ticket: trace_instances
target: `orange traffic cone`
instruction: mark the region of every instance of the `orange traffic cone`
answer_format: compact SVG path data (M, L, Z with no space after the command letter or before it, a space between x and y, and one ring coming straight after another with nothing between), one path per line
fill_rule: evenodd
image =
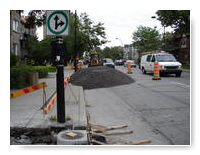
M82 62L78 62L77 67L77 69L82 69L83 65L83 63Z
M131 62L128 62L127 65L127 72L128 74L132 74L133 70L131 66Z
M160 67L158 62L154 62L154 74L152 80L161 80L160 75Z

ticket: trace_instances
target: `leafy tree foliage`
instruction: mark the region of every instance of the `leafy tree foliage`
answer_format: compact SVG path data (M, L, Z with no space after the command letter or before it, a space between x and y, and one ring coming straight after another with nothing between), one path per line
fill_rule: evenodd
M85 52L90 52L90 51L95 49L95 48L104 44L107 42L106 37L105 28L103 27L103 23L100 22L96 24L92 21L86 13L82 13L80 16L79 23L79 27L78 25L79 30L78 35L82 37L82 45L85 45L84 51L81 52L87 51Z
M26 42L26 46L28 53L27 55L28 59L34 61L34 65L45 65L45 63L50 61L51 57L51 47L50 43L52 40L52 38L51 37L47 37L47 38L39 42L37 39L37 37L29 37Z
M190 32L190 10L158 10L156 13L158 17L157 19L160 21L162 25L166 27L170 26L170 27L174 28L175 33L178 34L182 35L183 34L189 34Z
M123 52L121 48L114 46L116 47L105 47L102 52L101 54L103 58L110 58L114 60L121 59L123 54Z
M29 14L26 20L25 27L28 28L33 28L37 26L40 27L44 24L46 17L46 11L42 10L31 10L29 13Z
M139 26L135 32L133 32L133 36L132 37L133 41L133 45L136 47L139 52L146 51L156 50L160 48L160 39L161 37L158 31L154 28L154 29L150 27L143 26Z

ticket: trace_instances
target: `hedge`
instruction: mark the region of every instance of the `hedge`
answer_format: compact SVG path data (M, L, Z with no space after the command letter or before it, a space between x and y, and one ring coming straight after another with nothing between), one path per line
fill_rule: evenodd
M38 72L38 74L39 78L43 78L47 76L48 74L48 68L45 66L35 66L33 67L36 72Z
M15 68L11 68L10 71L10 85L11 89L17 89L25 87L28 85L28 76L27 78L28 71L26 69L14 67Z
M10 85L11 89L19 89L25 87L27 87L29 84L29 73L33 73L38 72L38 74L39 78L43 78L47 76L50 69L51 73L54 69L54 71L56 70L53 66L52 68L48 66L16 66L18 67L14 67L10 68Z
M48 72L56 72L56 67L54 66L45 66L48 67Z

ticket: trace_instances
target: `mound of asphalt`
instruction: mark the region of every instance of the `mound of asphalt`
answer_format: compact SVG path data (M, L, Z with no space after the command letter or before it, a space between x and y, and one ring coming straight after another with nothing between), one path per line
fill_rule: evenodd
M82 86L84 90L85 89L88 89L103 88L116 86L121 85L129 84L134 82L134 80L127 75L115 69L103 66L97 66L99 67L94 67L84 68L74 73L71 77L70 82L75 85Z

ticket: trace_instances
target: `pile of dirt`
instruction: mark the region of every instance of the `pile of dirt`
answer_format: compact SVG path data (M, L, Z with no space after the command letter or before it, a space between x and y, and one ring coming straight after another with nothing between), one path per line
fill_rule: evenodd
M99 67L94 67L84 68L74 73L71 77L70 82L75 85L82 86L84 90L85 89L88 89L103 88L116 86L121 85L129 84L134 82L134 80L127 75L115 69L103 66L97 66Z

